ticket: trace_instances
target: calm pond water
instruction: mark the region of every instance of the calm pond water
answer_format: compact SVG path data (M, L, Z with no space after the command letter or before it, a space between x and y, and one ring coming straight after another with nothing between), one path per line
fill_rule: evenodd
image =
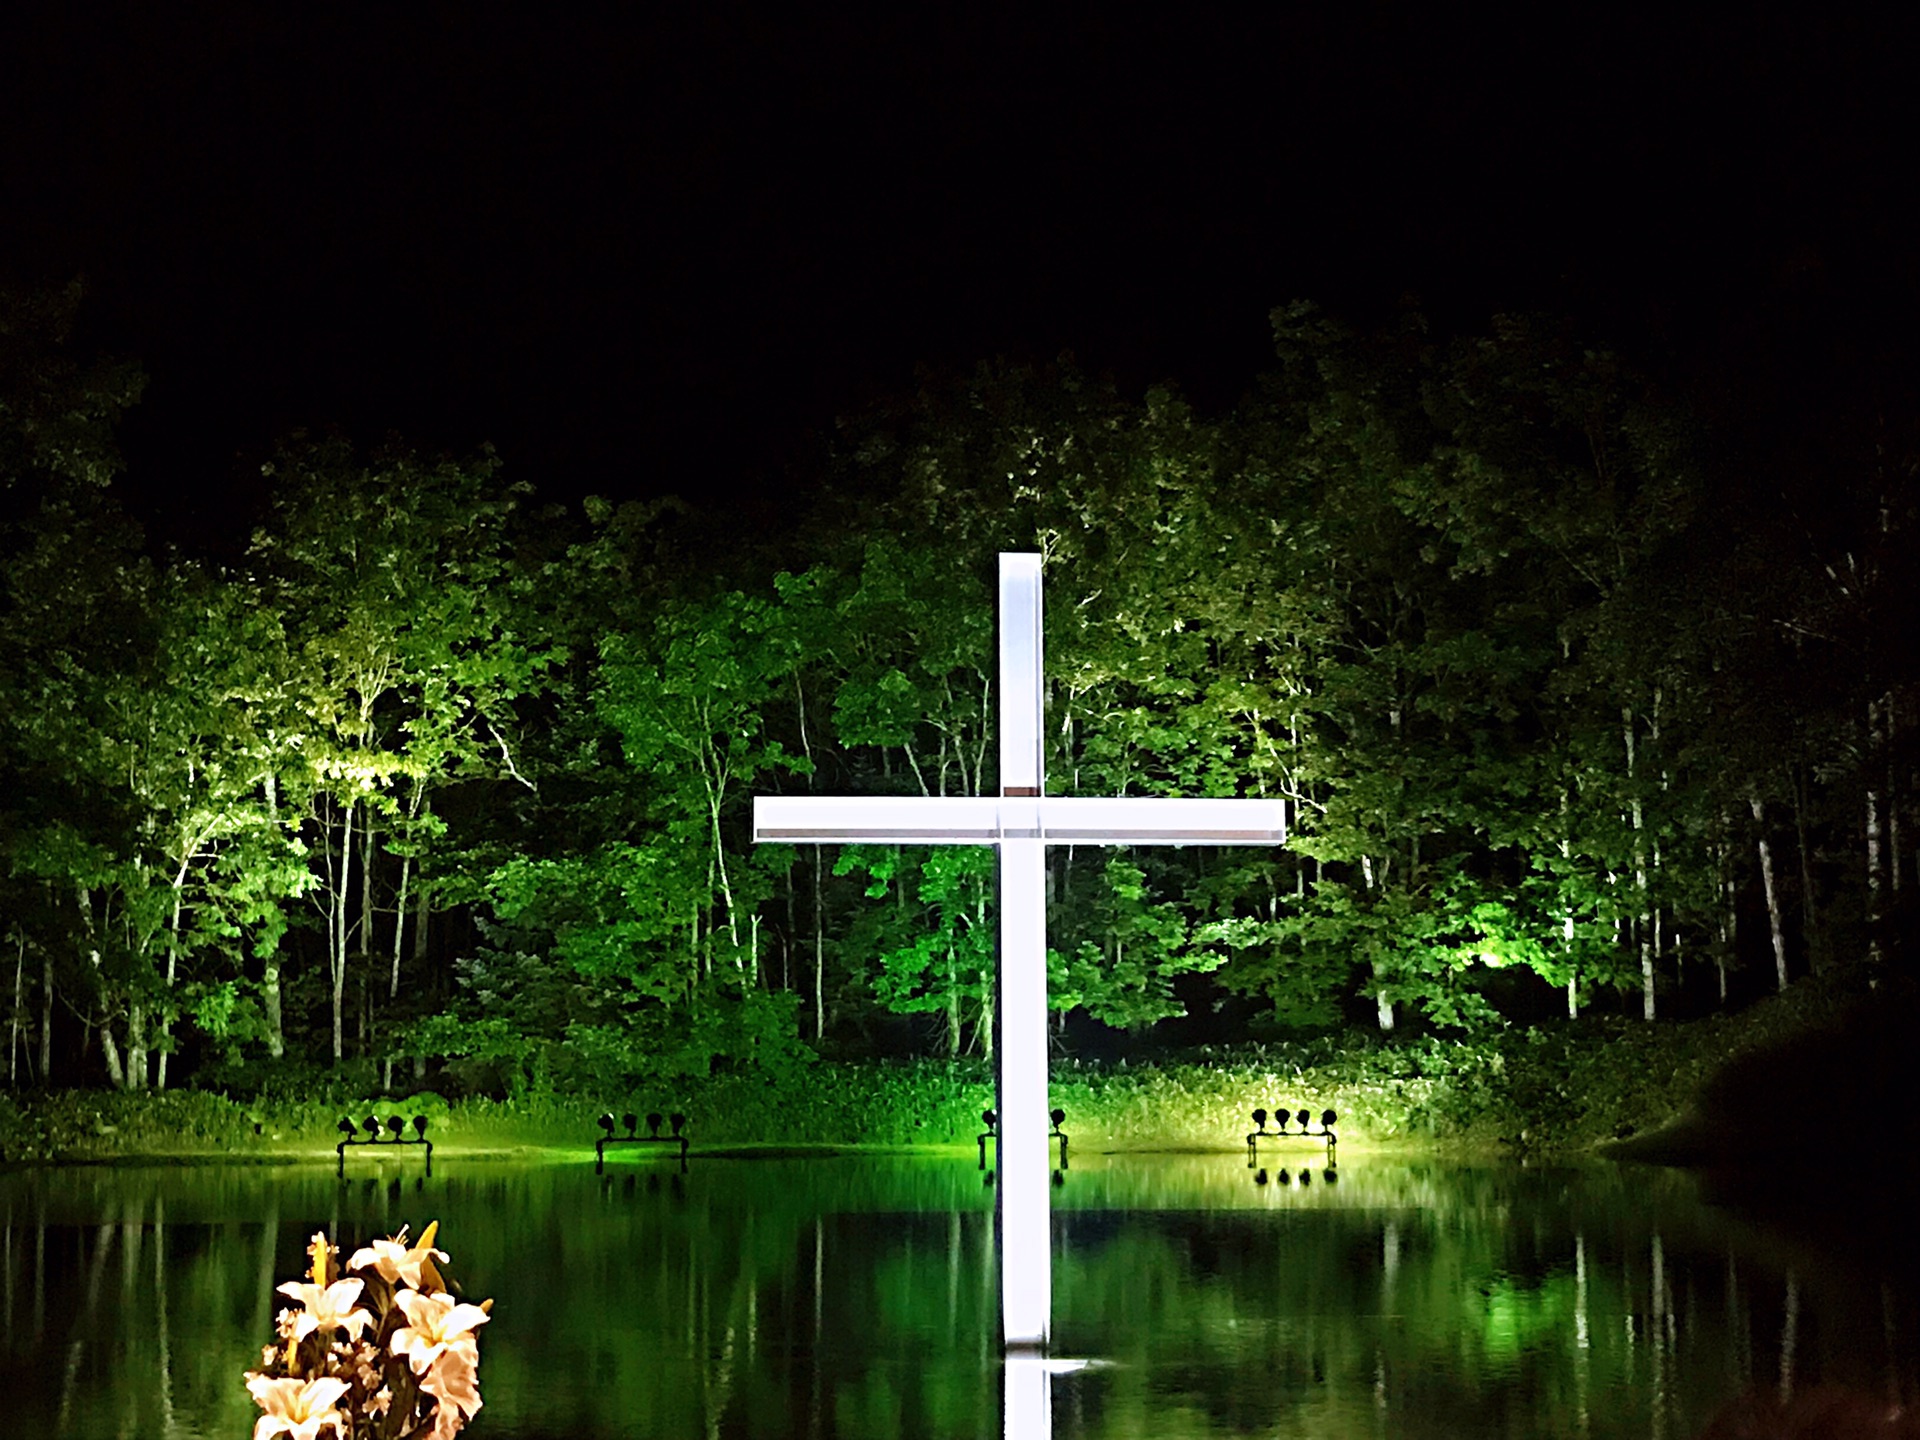
M270 1334L274 1284L299 1272L305 1239L322 1227L348 1245L438 1218L455 1280L498 1306L482 1340L484 1409L470 1432L479 1440L595 1440L599 1437L995 1437L1002 1433L991 1193L970 1158L716 1160L696 1157L684 1177L671 1162L622 1157L607 1167L441 1163L430 1180L408 1165L336 1180L331 1168L47 1169L0 1175L0 1368L8 1437L243 1437L256 1414L239 1378ZM1917 1395L1915 1276L1842 1235L1819 1248L1710 1202L1689 1174L1644 1169L1523 1169L1350 1159L1330 1185L1322 1164L1254 1174L1237 1156L1078 1156L1055 1195L1055 1352L1106 1362L1052 1380L1054 1434L1093 1437L1686 1437L1742 1390L1838 1383L1897 1400Z

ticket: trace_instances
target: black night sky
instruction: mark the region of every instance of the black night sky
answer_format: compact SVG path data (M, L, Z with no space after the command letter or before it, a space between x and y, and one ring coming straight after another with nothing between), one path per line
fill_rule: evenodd
M1205 407L1228 406L1267 358L1269 308L1302 297L1364 322L1414 299L1443 327L1473 329L1501 310L1559 311L1769 446L1865 377L1905 385L1916 315L1908 34L1848 19L1624 20L1614 11L1508 28L1430 8L1410 13L1287 5L1160 13L1077 5L941 12L697 7L17 7L0 24L0 284L86 282L85 344L141 360L151 387L124 431L131 499L160 540L225 549L247 531L260 453L296 425L462 453L487 440L546 496L681 494L784 510L806 503L794 480L836 416L912 385L916 368L1071 353L1129 389L1169 378Z

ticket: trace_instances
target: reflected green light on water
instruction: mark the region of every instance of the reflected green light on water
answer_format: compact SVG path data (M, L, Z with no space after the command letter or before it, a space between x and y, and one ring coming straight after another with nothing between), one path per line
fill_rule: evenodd
M239 1378L271 1333L275 1284L296 1274L314 1229L350 1245L435 1219L467 1297L497 1300L483 1343L481 1437L986 1437L1002 1435L992 1191L970 1158L703 1160L682 1176L672 1164L437 1166L433 1179L394 1161L336 1180L330 1168L66 1169L0 1175L0 1379L6 1386L9 1435L243 1437L256 1415ZM1106 1362L1051 1378L1053 1433L1070 1436L1689 1436L1740 1391L1833 1382L1893 1400L1915 1398L1915 1312L1910 1280L1802 1250L1703 1201L1689 1176L1663 1171L1555 1170L1354 1161L1330 1183L1323 1160L1282 1157L1256 1173L1231 1155L1080 1157L1055 1193L1055 1349Z

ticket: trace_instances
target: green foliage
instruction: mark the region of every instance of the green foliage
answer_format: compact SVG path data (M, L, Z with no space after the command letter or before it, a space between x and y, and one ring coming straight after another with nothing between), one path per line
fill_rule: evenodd
M113 431L121 416L139 400L146 378L135 364L77 356L69 347L84 287L76 281L59 291L0 291L0 492L25 489L37 499L56 494L64 483L103 488L122 467Z
M1101 888L1078 916L1066 917L1065 933L1082 936L1074 950L1050 966L1049 988L1053 1005L1065 1011L1080 1006L1096 1019L1118 1028L1138 1030L1156 1021L1184 1015L1184 1007L1174 994L1173 981L1178 975L1210 972L1224 962L1226 954L1192 944L1192 927L1183 905L1156 896L1146 871L1129 850L1115 849L1105 852Z
M1880 631L1912 595L1901 548L1917 512L1884 445L1874 507L1842 507L1817 530L1722 507L1713 454L1684 412L1612 353L1543 320L1499 318L1484 335L1441 337L1417 314L1369 333L1300 305L1274 313L1275 368L1231 414L1202 415L1164 387L1132 399L1067 367L986 366L843 424L814 520L760 546L675 503L536 513L487 450L463 462L294 435L264 467L271 507L242 567L150 558L112 496L114 422L139 392L136 373L67 353L72 296L0 301L0 483L23 502L0 538L0 934L11 947L15 1084L264 1085L273 1073L386 1081L420 1064L448 1088L517 1105L662 1084L791 1083L815 1056L986 1056L994 1036L992 862L986 850L753 845L751 800L772 791L944 796L994 792L994 552L1033 548L1047 558L1046 767L1056 794L1271 796L1284 804L1291 838L1272 852L1053 849L1048 858L1051 996L1067 1034L1152 1047L1179 1026L1257 1006L1251 1031L1305 1044L1356 1021L1396 1040L1377 1063L1447 1067L1441 1035L1526 1076L1546 1013L1706 1007L1754 944L1760 903L1784 974L1858 953L1884 964L1899 934L1890 837L1861 854L1865 813L1884 837L1911 832L1914 675ZM1472 1128L1459 1085L1389 1104L1356 1070L1352 1102L1397 1131ZM1516 1115L1552 1112L1554 1089L1487 1082Z
M1649 1026L1620 1017L1489 1032L1470 1040L1344 1032L1260 1045L1204 1048L1149 1063L1055 1061L1049 1090L1075 1146L1087 1149L1238 1148L1254 1108L1335 1109L1347 1148L1398 1144L1470 1151L1575 1152L1670 1124L1758 1074L1777 1075L1783 1056L1844 1053L1834 1024L1859 1013L1846 984L1806 985L1737 1016ZM516 1039L507 1025L459 1025L447 1031L469 1064L510 1062L521 1079L493 1094L384 1096L363 1077L275 1070L273 1091L245 1102L199 1091L157 1096L72 1092L23 1103L0 1096L0 1161L212 1155L234 1158L327 1157L340 1114L427 1113L436 1142L454 1153L529 1145L585 1150L603 1109L687 1113L696 1147L971 1145L994 1098L993 1068L980 1059L879 1063L815 1063L791 1039L791 1014L732 1017L711 1032L758 1029L763 1050L733 1042L729 1054L703 1053L695 1040L677 1054L634 1055L626 1031L570 1035L566 1045ZM1837 1063L1825 1065L1820 1103L1860 1118L1870 1113ZM1881 1042L1859 1084L1890 1074L1898 1045ZM1744 1143L1765 1147L1768 1131L1740 1130ZM1869 1020L1866 1027L1889 1041L1898 1027Z
M990 901L996 874L996 857L990 847L938 846L913 855L896 846L847 846L835 865L834 874L862 876L870 900L913 895L915 905L895 904L869 908L851 939L861 950L878 956L878 969L871 982L878 1002L895 1013L939 1015L945 1051L957 1055L969 1048L991 1053L996 942Z

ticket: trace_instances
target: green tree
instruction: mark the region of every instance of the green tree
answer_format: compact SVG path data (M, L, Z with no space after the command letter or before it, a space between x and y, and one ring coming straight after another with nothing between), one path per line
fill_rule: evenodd
M103 489L123 467L114 432L122 416L138 401L146 383L144 373L130 361L82 357L71 349L71 334L85 290L77 281L61 290L0 291L0 491L12 492L9 503L22 513L44 500L57 498L69 485Z
M109 1079L128 1089L167 1084L173 1023L184 1009L219 1014L231 1032L247 952L276 945L284 923L279 905L301 889L296 850L266 801L278 756L235 697L257 685L247 608L232 591L183 564L165 573L111 544L115 531L60 523L10 567L16 597L8 616L15 704L7 717L9 750L45 807L16 831L12 868L72 897L71 936Z
M538 692L560 655L552 642L518 628L526 581L515 570L509 522L525 488L502 484L490 453L468 463L427 462L401 450L361 462L343 441L296 442L265 468L275 487L273 523L256 535L252 553L272 602L284 618L300 729L289 741L301 765L288 779L287 796L307 811L327 953L333 1061L344 1059L346 982L355 957L371 971L377 953L377 872L398 869L391 886L398 895L388 970L390 997L395 995L408 915L406 893L423 885L416 863L436 829L430 809L434 790L465 779L528 786L518 764L521 723L515 702Z

